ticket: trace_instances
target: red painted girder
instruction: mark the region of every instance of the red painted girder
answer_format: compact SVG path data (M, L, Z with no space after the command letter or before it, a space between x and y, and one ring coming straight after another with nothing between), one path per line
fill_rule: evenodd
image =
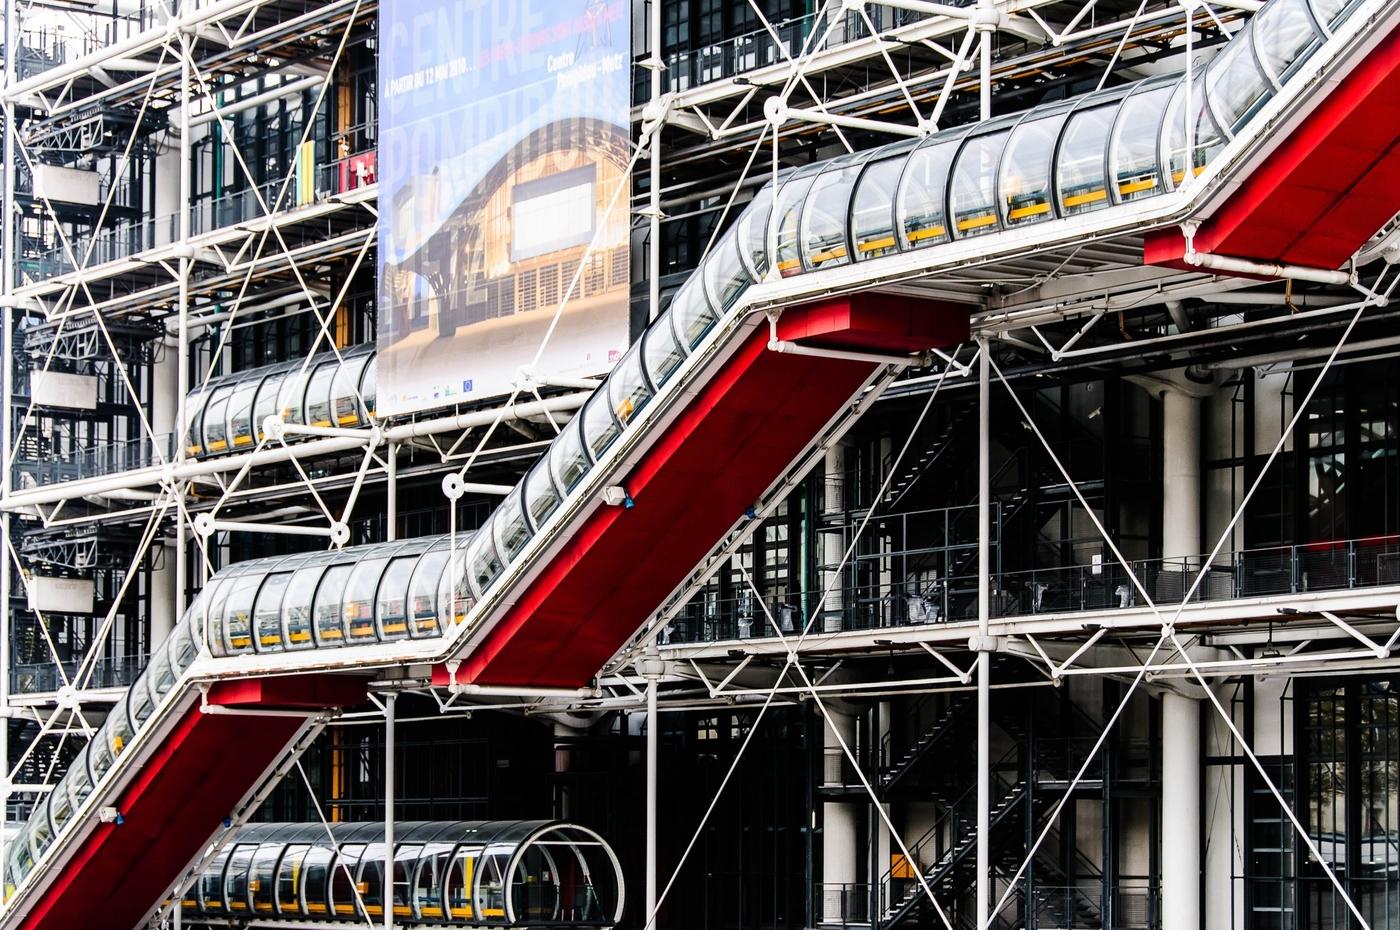
M622 481L636 505L631 508L601 507L587 519L457 670L457 682L496 685L577 687L585 684L689 573L875 371L874 363L773 353L765 348L770 334L763 328L751 335ZM884 295L859 295L785 310L778 325L778 338L840 348L907 350L949 345L968 338L968 309ZM439 666L434 681L449 683L449 673Z
M121 824L97 824L20 923L21 930L131 930L141 921L264 773L280 758L299 730L303 721L290 717L203 713L197 704L189 708L114 804L124 820ZM273 700L263 709L324 709L361 703L365 698L365 680L342 676L306 676L295 678L258 679L213 685L210 701L225 706L258 707L253 698L260 693Z
M1388 36L1351 71L1200 228L1194 241L1197 251L1263 261L1335 270L1400 209L1400 34L1399 29ZM1144 263L1185 269L1185 240L1178 228L1149 232L1144 245Z

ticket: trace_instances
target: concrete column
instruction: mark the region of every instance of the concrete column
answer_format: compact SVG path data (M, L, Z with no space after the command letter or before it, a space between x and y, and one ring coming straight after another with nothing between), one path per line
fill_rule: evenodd
M859 908L864 902L864 897L854 886L858 879L859 857L864 844L860 842L858 826L858 806L844 801L826 801L822 808L823 839L821 916L824 922L836 922L860 916L860 912L842 914L843 905ZM827 785L841 785L847 762L834 732L838 730L848 746L857 746L857 722L854 716L837 712L829 708L823 728L824 769L823 782ZM845 889L844 902L841 885L852 886Z
M1201 871L1200 804L1201 737L1197 701L1172 693L1165 693L1162 706L1162 764L1161 863L1162 926L1174 930L1191 930L1200 926L1200 877Z
M1165 559L1179 559L1197 557L1201 550L1200 498L1201 401L1179 390L1167 389L1162 392L1163 404L1163 527L1162 554Z
M153 649L163 642L173 629L176 621L176 572L177 550L172 539L169 544L161 546L163 550L156 560L156 566L151 572L151 586L149 594L149 629L148 646ZM152 551L162 543L159 539L152 542Z
M1255 377L1252 418L1254 431L1253 453L1263 455L1270 454L1293 413L1291 398L1284 395L1290 379L1290 372L1256 372ZM1292 437L1285 441L1284 451L1292 451Z

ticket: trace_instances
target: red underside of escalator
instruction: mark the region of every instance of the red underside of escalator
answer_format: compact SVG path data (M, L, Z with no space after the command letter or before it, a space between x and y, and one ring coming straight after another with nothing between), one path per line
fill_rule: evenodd
M302 725L301 718L202 712L197 704L191 707L115 804L124 822L99 824L68 859L59 876L23 918L22 930L125 930L138 925L268 769L282 756ZM320 710L362 703L365 698L365 681L347 677L313 677L249 680L216 685L210 690L209 704L228 709Z
M1194 242L1197 252L1335 270L1400 210L1400 72L1400 30L1385 38L1306 118L1199 229ZM1151 232L1145 242L1144 263L1184 268L1185 240L1177 228Z
M458 669L457 682L496 685L575 687L585 685L782 473L876 369L872 362L781 354L768 350L769 331L764 326L752 334L621 482L636 503L633 508L603 507L594 513ZM901 353L951 345L968 338L969 307L865 293L783 311L778 338L805 345L870 352ZM447 684L450 675L439 666L434 680Z

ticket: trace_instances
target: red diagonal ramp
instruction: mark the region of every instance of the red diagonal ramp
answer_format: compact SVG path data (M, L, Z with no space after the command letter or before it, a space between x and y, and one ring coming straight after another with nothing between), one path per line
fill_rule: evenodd
M196 703L190 706L128 785L115 806L122 815L122 824L99 823L80 845L20 924L23 930L129 930L140 923L268 769L280 758L302 727L302 718L204 712ZM257 679L213 685L209 703L228 709L325 710L364 702L365 680L347 677L313 676L297 678Z
M635 501L634 508L600 507L587 520L459 668L457 681L464 683L575 687L584 685L649 616L875 372L873 362L780 354L767 349L769 334L765 327L751 334L621 482ZM786 310L780 318L778 338L813 346L891 353L952 345L968 338L969 307L864 293ZM435 680L447 684L450 675L439 667Z
M1194 242L1197 251L1234 257L1336 270L1400 209L1400 50L1400 30L1393 31L1349 73L1201 227ZM1150 232L1145 243L1145 263L1184 268L1185 241L1178 228Z

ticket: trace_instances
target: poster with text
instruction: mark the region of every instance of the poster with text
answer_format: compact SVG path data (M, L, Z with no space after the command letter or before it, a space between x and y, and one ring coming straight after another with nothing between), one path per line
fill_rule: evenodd
M630 26L627 0L398 0L381 5L378 272L378 408L381 415L396 415L506 394L527 370L540 380L603 374L627 347L629 282L628 195L623 189L629 156Z

